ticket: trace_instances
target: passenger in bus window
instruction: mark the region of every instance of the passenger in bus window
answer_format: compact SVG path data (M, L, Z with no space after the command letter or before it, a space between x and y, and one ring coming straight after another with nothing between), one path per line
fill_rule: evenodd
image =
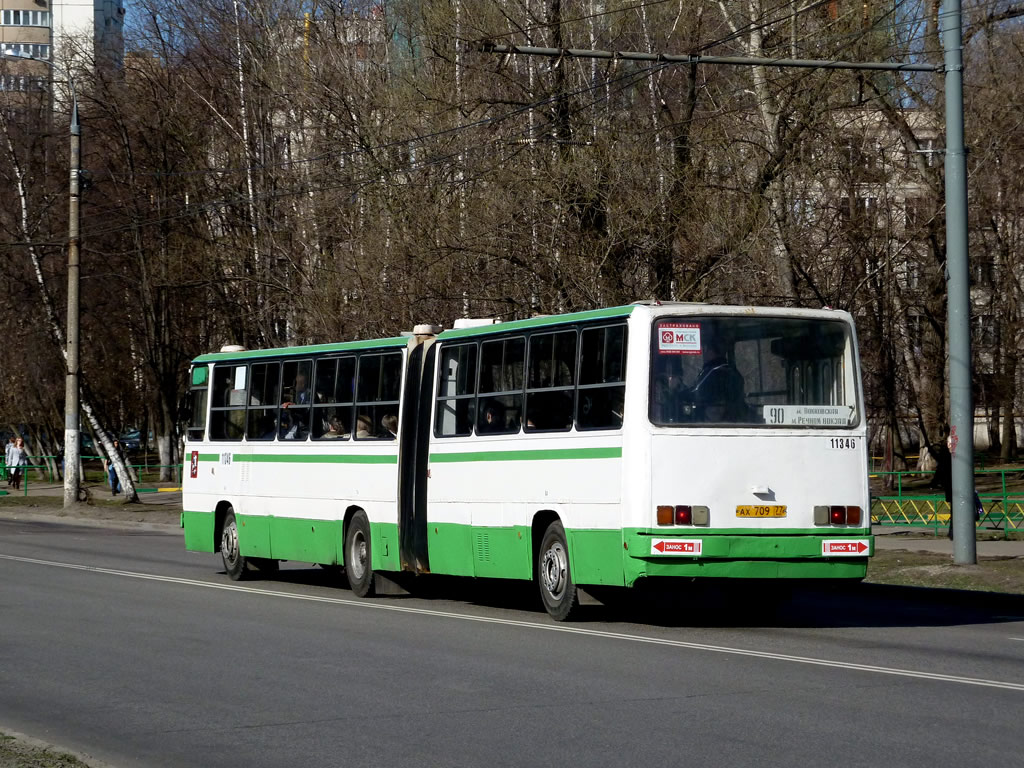
M282 410L280 417L280 439L285 440L293 440L297 439L299 428L299 423L297 419L293 418L292 414L287 411Z
M308 387L306 374L300 370L296 374L293 393L291 398L282 403L282 407L288 407L294 405L298 406L303 405L310 405L312 398L312 394Z
M344 429L340 419L336 414L329 417L327 431L321 436L325 439L338 439L346 436L344 433Z
M502 416L502 412L496 404L492 404L486 406L483 410L482 417L478 426L478 431L484 433L501 431L504 427Z
M356 434L355 435L357 439L366 439L374 437L372 430L373 430L371 418L366 414L360 414L357 419L356 430Z
M385 436L389 439L393 439L397 436L398 422L398 418L394 413L389 413L382 416L381 423L385 431Z
M725 341L721 337L706 332L704 342L704 364L692 389L692 397L699 419L706 422L734 422L745 421L748 413L745 400L745 383L742 375L727 357Z

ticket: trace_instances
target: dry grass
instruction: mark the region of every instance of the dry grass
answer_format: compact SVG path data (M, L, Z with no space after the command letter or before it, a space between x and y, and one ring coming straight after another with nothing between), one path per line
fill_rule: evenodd
M979 557L977 565L963 566L953 564L949 555L895 550L878 550L869 562L867 582L885 584L1024 594L1024 558Z
M0 733L0 768L89 768L89 764L72 755L53 750L44 746L39 745L32 741Z

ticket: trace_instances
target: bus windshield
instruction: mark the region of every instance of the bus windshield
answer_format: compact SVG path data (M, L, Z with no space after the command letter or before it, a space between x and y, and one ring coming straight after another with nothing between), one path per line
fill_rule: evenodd
M650 422L660 426L711 424L744 427L758 426L796 428L849 428L859 424L855 363L856 358L849 327L841 321L805 318L750 316L689 316L657 318L652 336Z

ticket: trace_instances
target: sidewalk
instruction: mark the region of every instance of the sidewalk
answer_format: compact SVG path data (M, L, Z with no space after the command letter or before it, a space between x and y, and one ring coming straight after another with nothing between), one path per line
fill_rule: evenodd
M81 503L68 508L63 507L63 484L38 482L30 484L27 499L22 491L3 488L9 494L0 496L0 519L60 523L96 527L143 530L180 531L181 509L181 491L173 485L168 492L139 493L139 503L125 504L123 495L113 496L108 486L92 482L82 486L89 491L92 500L89 504Z
M937 537L923 533L921 528L875 525L872 530L875 537L875 550L903 550L915 552L926 552L953 555L953 542L943 535ZM1024 557L1024 540L995 540L993 541L976 541L976 551L978 556L993 557Z
M162 506L172 506L177 505L180 509L181 499L180 483L168 483L166 488L160 488L151 484L137 488L139 502L145 504L152 504ZM35 481L29 481L27 497L45 496L50 497L63 497L63 484L59 482L54 483ZM123 496L112 496L108 485L96 483L83 483L82 488L87 489L93 498L120 500ZM7 491L6 495L0 493L0 499L12 497L21 497L25 495L24 489L16 491L5 486L0 486L0 492Z

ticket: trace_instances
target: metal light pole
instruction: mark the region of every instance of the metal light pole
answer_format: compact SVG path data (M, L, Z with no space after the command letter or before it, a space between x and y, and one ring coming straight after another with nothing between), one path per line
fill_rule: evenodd
M81 133L77 99L74 80L68 69L66 75L69 83L72 105L70 124L70 148L68 274L66 342L66 369L64 457L64 508L78 501L80 482L79 333L79 274L80 268L79 245L80 164L81 152ZM55 70L53 62L16 51L3 51L3 57L37 61Z
M968 261L966 151L964 143L962 30L961 0L944 0L938 15L944 52L946 128L945 174L947 259L946 263L949 353L950 437L952 460L952 482L951 525L954 535L954 562L958 564L976 564L976 541L974 495L974 441L971 362L970 315L971 310Z

